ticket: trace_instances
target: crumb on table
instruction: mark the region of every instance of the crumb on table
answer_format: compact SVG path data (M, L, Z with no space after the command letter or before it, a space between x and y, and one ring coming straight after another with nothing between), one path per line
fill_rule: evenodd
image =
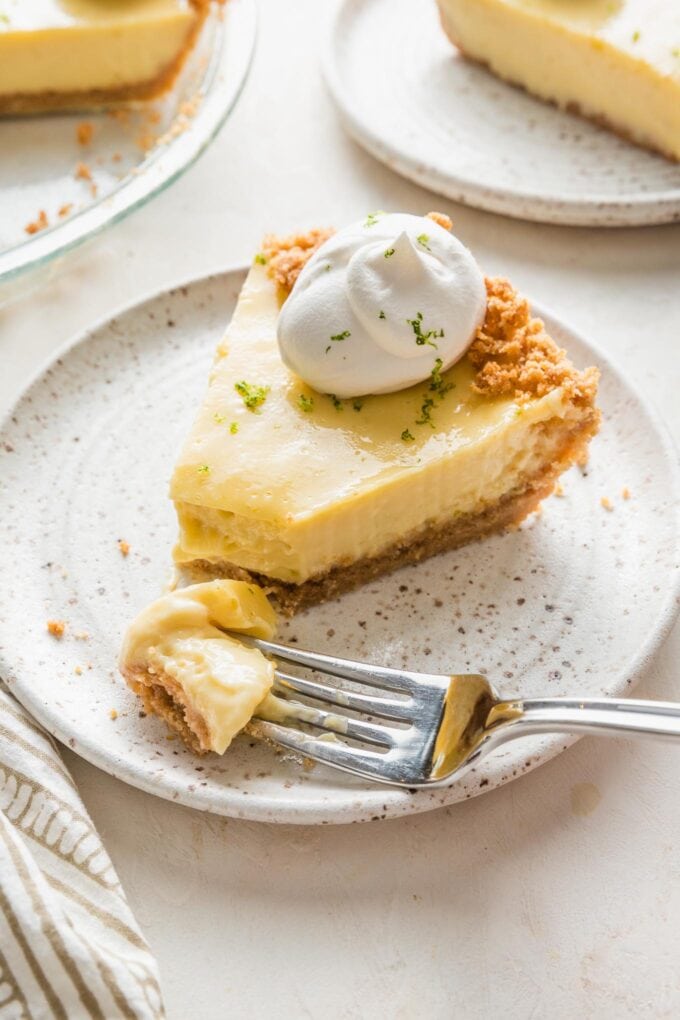
M623 499L627 501L631 498L631 494L630 490L626 487L624 487L621 494Z
M111 720L115 721L118 717L118 713L116 709L112 708L109 713L109 716Z
M130 550L130 546L128 542L123 539L118 539L118 545L120 552L123 557L128 557Z
M92 123L88 122L82 122L77 125L76 133L78 144L83 145L81 146L89 145L92 139L94 132L94 127Z
M40 210L36 219L26 225L24 229L27 234L32 235L48 227L49 223L45 210Z
M564 490L563 486L559 483L557 483L554 489L554 495L560 498L564 497Z
M614 509L613 505L611 501L608 497L603 496L600 501L600 505L606 510L610 512Z
M63 620L51 619L47 621L47 629L50 634L56 638L61 639L66 631L66 624Z
M82 675L83 671L82 667L78 665L74 668L74 673L79 676Z

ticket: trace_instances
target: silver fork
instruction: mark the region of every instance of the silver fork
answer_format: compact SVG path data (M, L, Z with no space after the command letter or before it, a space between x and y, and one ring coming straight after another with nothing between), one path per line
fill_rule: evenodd
M250 732L318 762L382 783L411 787L429 786L451 781L502 743L533 734L562 732L580 734L641 734L680 738L680 704L656 701L576 698L503 699L483 675L435 675L370 665L251 638L250 642L268 656L322 673L328 678L342 678L377 692L368 694L276 670L273 696L250 725ZM330 708L317 708L294 700L300 695ZM300 729L300 724L324 731L326 735L316 736Z

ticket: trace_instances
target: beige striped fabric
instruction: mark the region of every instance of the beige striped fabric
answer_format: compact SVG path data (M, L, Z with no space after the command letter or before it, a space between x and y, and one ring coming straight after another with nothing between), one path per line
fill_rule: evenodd
M5 690L0 687L0 1020L39 1020L43 1018L113 1020L120 1017L132 1020L155 1020L164 1016L156 963L134 919L109 858L52 741Z

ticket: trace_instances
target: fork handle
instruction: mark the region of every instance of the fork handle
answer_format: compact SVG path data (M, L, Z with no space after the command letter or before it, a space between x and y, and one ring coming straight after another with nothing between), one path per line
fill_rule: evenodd
M519 737L527 734L557 732L584 734L641 734L668 738L680 737L680 703L627 699L550 698L521 700L499 704L491 713L486 726L502 741Z

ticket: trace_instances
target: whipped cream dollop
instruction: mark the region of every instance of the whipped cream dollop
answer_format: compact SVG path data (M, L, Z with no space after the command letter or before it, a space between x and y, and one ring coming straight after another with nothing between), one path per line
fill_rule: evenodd
M278 318L278 340L282 361L314 389L344 398L385 393L407 388L428 378L436 366L444 372L465 354L485 316L486 292L483 275L469 250L447 230L429 218L406 214L375 214L336 233L317 250L303 269Z

